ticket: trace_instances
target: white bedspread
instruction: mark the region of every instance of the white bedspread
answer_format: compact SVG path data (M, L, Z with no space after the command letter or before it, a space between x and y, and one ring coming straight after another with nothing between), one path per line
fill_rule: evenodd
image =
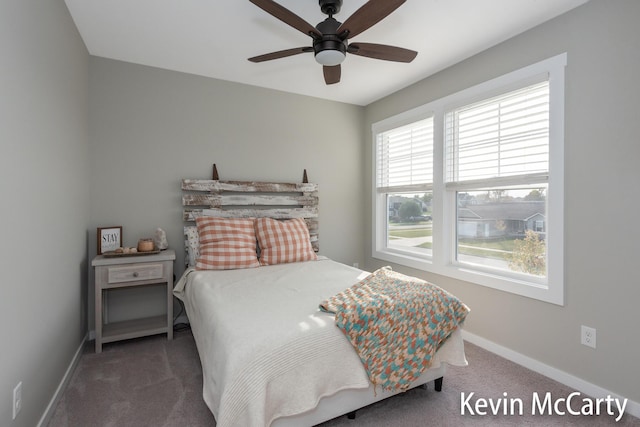
M370 384L361 362L351 344L335 325L333 315L321 312L317 307L320 302L354 284L366 275L360 270L326 259L317 261L261 267L253 269L218 271L203 271L187 270L174 289L174 294L184 302L201 359L204 380L203 397L216 419L218 427L237 426L266 426L279 417L303 413L316 407L321 397L332 395L341 390L367 388ZM448 351L446 343L437 354L432 367L438 367L441 362L457 365L467 365L461 345L451 345Z

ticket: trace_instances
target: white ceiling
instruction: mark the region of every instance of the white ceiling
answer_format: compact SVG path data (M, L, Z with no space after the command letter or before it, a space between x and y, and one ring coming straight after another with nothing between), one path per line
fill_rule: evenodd
M65 0L90 54L97 56L338 101L359 105L366 105L582 4L589 0L409 0L386 19L349 41L389 44L419 51L417 58L410 64L389 62L349 55L342 65L342 81L335 85L325 86L321 66L316 63L311 53L256 64L246 60L250 57L279 50L311 45L311 38L281 22L246 0ZM321 13L317 0L275 0L314 26L327 17ZM367 0L345 0L341 12L334 17L342 23Z

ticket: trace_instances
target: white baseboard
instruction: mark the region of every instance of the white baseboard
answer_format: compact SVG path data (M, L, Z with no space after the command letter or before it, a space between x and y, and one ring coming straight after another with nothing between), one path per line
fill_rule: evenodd
M87 340L87 336L85 336L81 342L56 390L42 416L37 425L39 427L43 427L48 425L53 415L54 411L66 388L76 367L78 364L85 344Z
M615 398L619 398L624 399L624 397L570 374L536 360L467 331L463 330L463 339L484 349L531 370L563 384L575 390L592 397L604 397L609 395ZM640 403L630 400L629 399L625 412L636 417L640 418Z

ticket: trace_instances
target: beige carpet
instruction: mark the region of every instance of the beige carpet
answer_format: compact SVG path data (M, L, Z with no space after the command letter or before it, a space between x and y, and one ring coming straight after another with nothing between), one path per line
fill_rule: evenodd
M201 398L202 380L200 363L192 334L188 330L176 333L174 341L167 341L163 335L104 345L102 354L94 354L92 342L87 346L69 384L52 417L49 427L86 427L97 426L126 427L186 427L215 426L215 420ZM463 368L450 367L445 378L442 392L435 392L432 383L425 389L415 389L358 411L356 420L349 420L345 415L325 423L321 427L398 426L555 426L640 426L640 420L627 414L617 423L612 416L607 415L607 406L600 406L600 416L555 416L531 414L532 398L536 392L541 399L550 391L554 400L567 396L574 391L556 382L530 371L471 344L466 344L466 351L470 366ZM524 415L502 415L502 405L497 416L470 414L468 408L476 411L477 398L504 402L504 394L522 401ZM461 415L461 399L475 393L465 410L465 415ZM575 408L580 411L583 395L575 400Z

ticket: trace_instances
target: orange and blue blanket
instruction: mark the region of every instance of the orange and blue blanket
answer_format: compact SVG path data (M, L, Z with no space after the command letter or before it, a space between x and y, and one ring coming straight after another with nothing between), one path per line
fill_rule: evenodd
M335 295L320 304L320 309L335 314L335 322L355 348L372 383L388 390L406 390L431 364L433 356L439 347L464 320L469 312L469 308L452 294L426 281L392 271L390 267L384 267L374 272L350 288Z

